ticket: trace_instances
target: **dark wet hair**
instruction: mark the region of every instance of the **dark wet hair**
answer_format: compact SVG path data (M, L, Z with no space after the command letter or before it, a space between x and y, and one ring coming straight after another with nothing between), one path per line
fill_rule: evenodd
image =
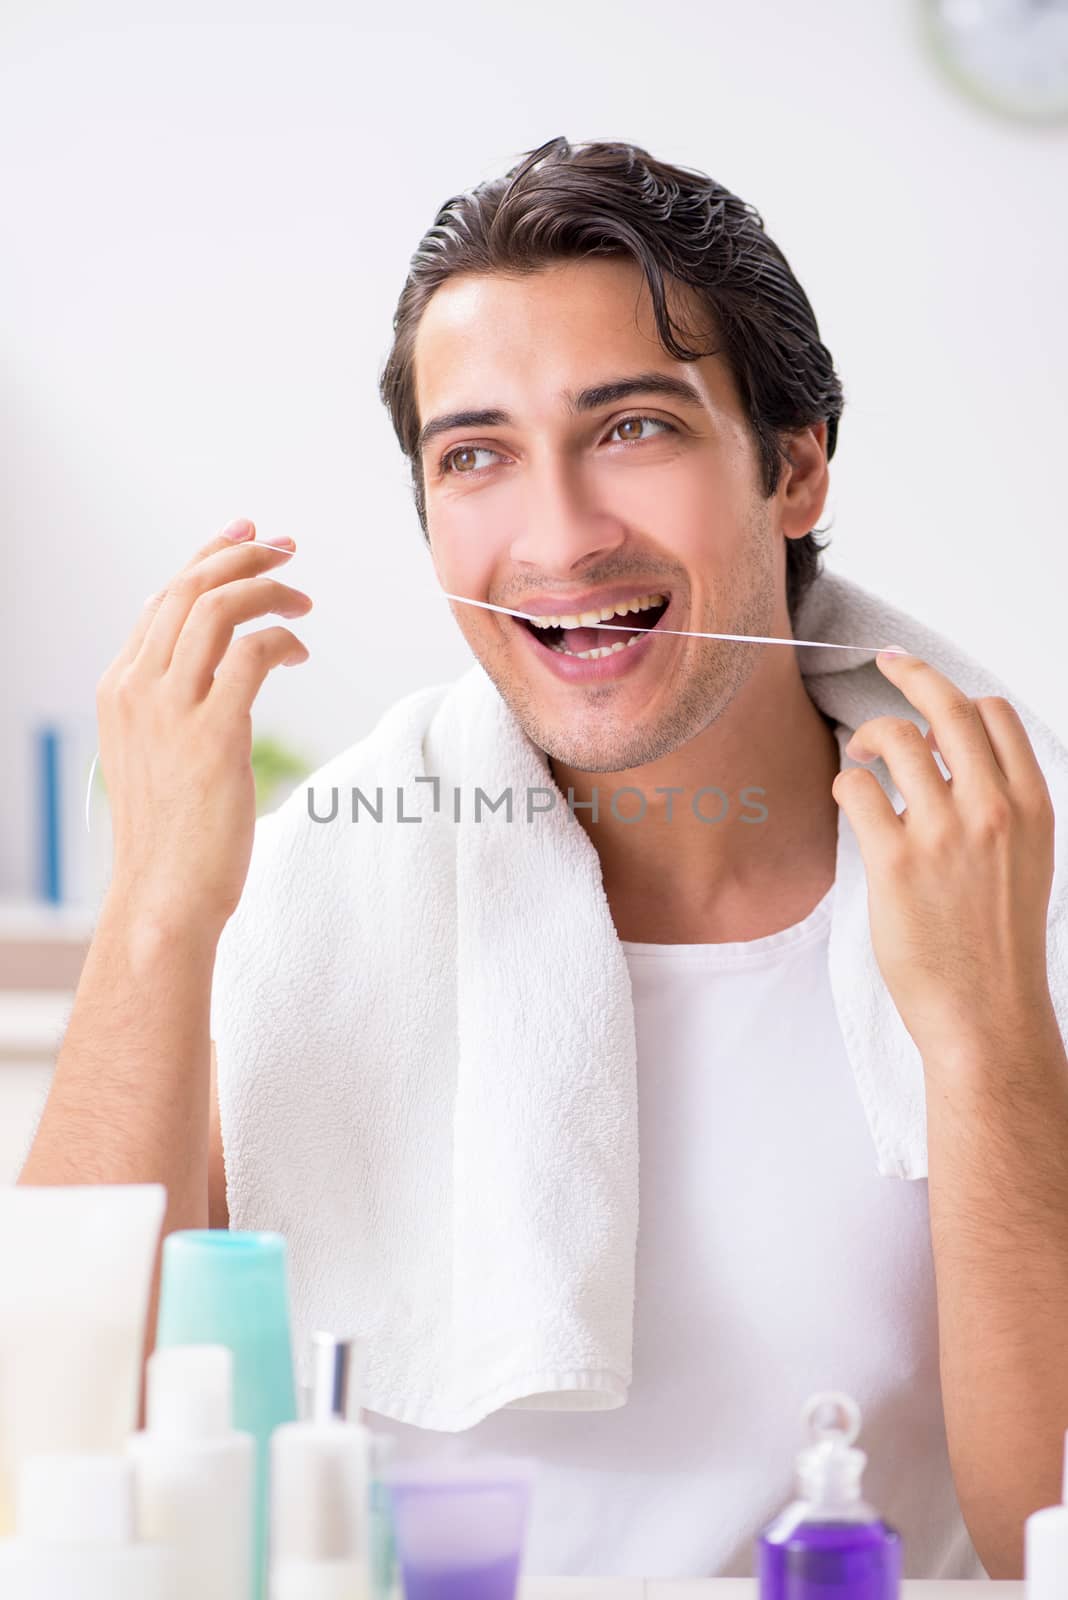
M641 147L623 143L589 142L573 146L560 136L529 152L504 176L447 199L416 250L393 318L394 341L379 381L380 394L411 467L415 505L424 537L428 537L413 364L415 338L424 309L439 286L458 273L532 274L557 260L594 255L628 255L638 262L648 283L660 342L677 361L712 353L685 345L667 304L665 273L696 290L711 317L749 419L767 496L776 491L784 459L784 435L827 421L827 457L834 453L844 393L807 297L755 208L703 173L658 161ZM787 603L792 620L800 600L820 571L822 545L813 532L787 541Z

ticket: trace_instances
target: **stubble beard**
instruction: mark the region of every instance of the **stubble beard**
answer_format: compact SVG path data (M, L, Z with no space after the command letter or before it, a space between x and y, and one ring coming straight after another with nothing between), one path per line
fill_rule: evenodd
M662 645L649 646L650 658L639 671L653 678L656 665L655 651L671 651L674 663L655 710L636 721L615 708L616 700L626 702L628 680L591 687L575 687L567 691L574 698L575 714L559 720L546 716L544 702L528 679L484 658L482 664L528 737L550 758L573 770L597 774L633 770L670 755L721 717L756 667L763 646L736 641L701 639L682 640L666 634ZM691 621L694 631L769 636L774 622L777 594L774 541L766 503L760 502L751 516L741 554L702 618Z

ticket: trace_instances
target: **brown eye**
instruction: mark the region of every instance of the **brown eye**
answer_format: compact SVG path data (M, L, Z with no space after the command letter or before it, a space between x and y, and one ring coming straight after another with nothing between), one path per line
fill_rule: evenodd
M676 431L670 424L660 419L649 416L634 415L623 419L613 427L612 433L620 433L627 428L633 428L639 430L623 437L623 442L644 442L645 436L640 431L643 424L651 424L655 428L665 429L668 433Z
M473 465L474 460L479 454L486 455L493 455L497 453L485 447L467 446L459 446L448 451L440 460L439 467L442 475L470 475L480 470ZM468 465L457 468L455 474L453 464L462 458L468 458Z

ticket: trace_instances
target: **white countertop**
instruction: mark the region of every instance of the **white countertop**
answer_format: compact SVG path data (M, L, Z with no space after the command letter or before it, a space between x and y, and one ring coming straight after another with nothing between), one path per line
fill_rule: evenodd
M676 1579L580 1578L526 1578L520 1577L519 1600L757 1600L757 1582L755 1578ZM1025 1582L982 1580L906 1580L901 1583L901 1600L1025 1600Z

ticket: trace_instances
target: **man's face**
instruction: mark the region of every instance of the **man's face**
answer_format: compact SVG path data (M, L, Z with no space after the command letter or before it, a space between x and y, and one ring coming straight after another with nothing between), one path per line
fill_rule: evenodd
M786 631L784 552L776 501L762 496L757 454L733 380L722 356L677 362L660 345L645 277L630 258L589 258L553 264L529 277L463 275L442 285L424 311L415 346L416 399L421 425L452 413L493 411L511 419L452 425L426 442L422 454L430 546L438 581L449 592L540 615L575 615L631 597L662 596L669 602L659 622L666 628L764 635ZM451 601L461 632L525 730L544 752L579 771L629 771L679 748L719 717L759 661L757 645L589 629L547 633L511 617ZM650 372L681 381L695 390L692 400L643 389L572 411L565 396ZM669 282L672 306L687 332L703 332L699 304L682 284ZM595 660L580 660L550 647L602 648L634 638L639 642ZM633 627L643 618L631 612L618 620Z

